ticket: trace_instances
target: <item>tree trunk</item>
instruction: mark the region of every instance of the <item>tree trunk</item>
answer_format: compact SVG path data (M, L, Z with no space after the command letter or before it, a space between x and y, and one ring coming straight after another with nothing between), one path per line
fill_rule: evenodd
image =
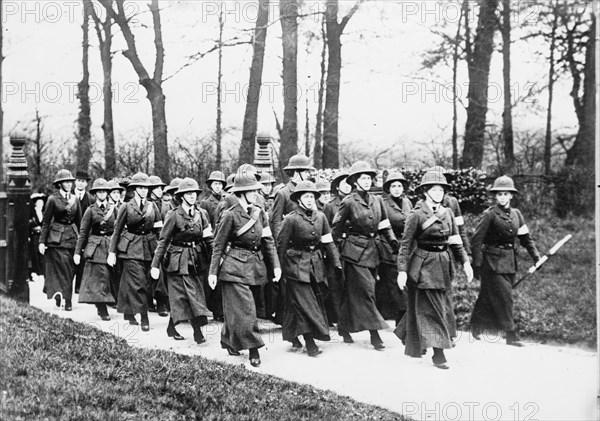
M241 141L238 160L240 165L244 163L250 163L254 161L255 147L255 141L257 133L257 126L258 110L262 80L263 66L267 31L269 16L269 0L259 0L259 5L253 40L253 56L249 79L249 84L246 103Z
M468 66L469 82L467 118L463 153L461 167L481 167L483 160L485 128L488 98L488 87L490 63L494 45L493 40L496 24L495 13L499 0L484 0L479 3L480 7L478 22L473 48L472 59Z
M4 57L3 54L3 16L2 9L3 11L2 1L0 0L0 97L3 97L2 70ZM3 117L4 115L2 101L0 101L0 183L4 183L4 173L3 169L4 165L3 148Z
M453 59L452 73L453 105L452 135L451 144L452 142L452 168L457 169L459 164L458 159L458 140L457 125L458 121L457 110L457 84L458 64L460 56L459 45L462 21L466 6L466 0L464 0L461 9L461 14L458 21L457 31L454 42Z
M502 12L501 31L503 43L502 51L503 57L503 82L504 94L503 125L502 134L503 132L504 149L505 173L510 173L514 165L514 144L512 118L511 76L510 75L511 63L510 59L511 43L511 11L510 0L502 0Z
M36 140L35 138L36 150L34 177L36 183L39 183L41 178L41 169L42 151L41 130L42 119L39 113L39 111L36 107Z
M553 8L554 14L550 38L549 76L548 83L548 101L545 138L544 155L544 170L546 175L551 175L551 164L552 154L551 150L552 144L552 114L553 92L555 77L555 61L554 56L556 45L556 32L558 24L558 1L556 1Z
M310 135L309 113L308 90L308 88L305 93L306 93L305 104L305 149L304 153L308 158L311 154Z
M340 27L337 20L338 12L338 0L328 0L326 6L325 19L326 17L328 62L326 84L326 92L323 127L323 168L339 168L339 140L338 136L339 130L338 124L339 110L339 99L341 68L342 59L341 56L341 34Z
M578 110L579 129L574 143L567 153L565 164L567 166L577 166L581 169L588 169L592 179L594 172L594 162L595 152L594 148L596 119L596 95L595 52L596 21L595 17L592 13L588 39L586 47L586 51L584 71L583 96L579 102L580 106Z
M216 144L216 158L215 167L220 170L222 165L222 109L221 105L222 91L222 68L223 46L223 31L224 27L223 12L223 6L221 3L219 18L219 33L218 56L217 94L217 101L216 134L215 138Z
M93 20L100 48L100 55L103 71L103 122L102 127L104 135L105 153L105 172L104 177L108 179L115 177L117 175L114 131L112 103L113 99L112 86L112 58L111 54L112 40L112 18L107 14L105 22L101 21L91 4L91 0L86 0Z
M315 140L313 156L313 165L318 169L323 168L322 162L323 156L322 149L323 111L323 104L326 70L327 37L325 27L325 18L322 22L321 32L323 40L322 52L321 53L320 76L318 92L318 107L316 116L315 135Z
M76 164L76 169L87 171L91 157L91 122L90 111L91 109L89 97L89 67L88 63L89 39L89 16L90 12L86 1L83 2L84 8L82 30L83 30L82 51L83 49L82 62L83 76L78 85L78 98L80 102L80 107L78 117Z
M282 31L283 61L283 83L284 113L282 129L282 136L280 140L280 147L279 162L282 167L288 164L289 158L298 152L297 104L298 93L297 76L297 56L298 0L280 0L280 11Z

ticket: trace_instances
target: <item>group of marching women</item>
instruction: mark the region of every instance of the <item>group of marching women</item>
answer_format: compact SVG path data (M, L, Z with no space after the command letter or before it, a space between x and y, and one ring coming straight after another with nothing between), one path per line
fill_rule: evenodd
M386 319L396 320L395 334L404 342L406 355L420 358L432 347L435 367L448 369L444 350L452 348L457 334L451 292L456 266L463 269L469 282L474 276L481 279L481 290L472 315L471 330L477 340L482 333L504 331L509 345L520 346L513 318L512 286L515 280L517 239L536 262L540 258L520 212L509 205L513 194L517 192L510 177L498 177L491 189L496 204L484 212L473 236L471 254L458 201L448 193L449 185L442 167L429 168L416 188L421 197L414 206L405 195L409 184L401 172L389 172L383 184L384 196L370 193L377 171L361 160L353 164L348 171L339 171L330 182L313 183L309 158L295 154L284 169L290 181L274 191L275 179L269 174L260 174L254 166L245 164L226 179L223 173L215 170L206 181L207 191L204 196L198 182L190 178L175 178L168 186L157 177L140 173L133 175L125 188L115 181L95 180L89 192L87 209L83 209L81 191L90 179L83 172L74 177L68 170L60 170L53 181L57 191L48 198L43 214L38 203L31 224L32 243L38 250L35 264L44 275L44 288L48 299L65 300L65 310L72 310L73 279L80 270L79 302L94 304L102 320L110 320L107 306L115 306L128 322L149 331L149 310L170 317L166 335L176 340L184 339L175 326L189 320L196 343L206 342L201 329L210 318L223 322L220 344L232 356L249 349L249 361L254 367L261 364L259 349L263 346L257 318L271 319L282 326L283 339L295 350L305 349L310 357L322 353L315 340L328 341L333 323L345 343L353 343L352 333L369 330L371 344L377 351L386 348L378 330L389 328Z

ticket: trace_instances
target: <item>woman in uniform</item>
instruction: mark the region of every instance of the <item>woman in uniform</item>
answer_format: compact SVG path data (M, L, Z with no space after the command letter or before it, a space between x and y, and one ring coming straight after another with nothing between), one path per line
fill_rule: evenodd
M46 196L42 193L35 193L30 196L32 205L31 216L29 220L29 248L30 254L32 279L35 279L40 276L44 276L45 265L44 256L39 251L39 241L42 228L43 215Z
M322 212L314 210L315 200L320 194L313 183L309 181L300 181L289 197L298 203L298 208L284 218L278 240L278 248L284 277L287 282L282 329L283 339L291 342L294 348L301 349L302 345L298 338L301 334L305 338L308 356L316 356L321 352L313 340L330 341L330 336L324 302L324 298L327 292L327 283L324 270L322 248L326 249L332 265L340 272L342 270L337 251L326 218Z
M164 226L161 231L159 240L152 263L151 275L154 280L159 278L163 261L167 275L171 315L167 329L167 335L177 340L185 339L176 331L175 325L181 322L189 320L193 329L195 342L200 344L206 341L200 328L207 324L207 316L211 314L206 305L206 301L201 277L204 270L199 255L200 243L205 243L206 247L212 248L213 235L209 219L204 213L198 211L195 206L198 195L201 191L196 181L190 178L184 178L179 184L176 195L181 203L176 209L168 213Z
M335 216L344 197L351 193L352 188L346 181L349 174L347 171L341 170L334 177L331 182L331 186L332 200L325 205L323 210L330 226L332 225L334 216Z
M129 321L133 325L138 325L135 314L140 314L142 331L149 331L148 308L149 271L157 242L153 230L154 225L162 222L159 210L155 204L147 199L150 183L147 175L143 173L137 173L132 177L128 186L134 193L134 197L120 207L111 241L107 261L110 266L114 266L117 259L117 253L122 262L122 272L120 282L117 311L124 314L124 319Z
M82 281L79 296L79 303L86 303L95 304L97 312L101 319L106 321L110 319L106 306L115 303L111 288L111 280L113 276L113 271L107 263L107 259L110 240L113 232L117 213L115 204L110 204L107 199L111 186L105 179L100 178L94 181L93 185L89 192L96 197L95 203L88 207L83 217L73 259L76 265L80 265L82 251L85 259Z
M47 295L48 299L55 298L58 307L61 303L60 295L65 301L65 311L72 311L73 278L75 274L75 266L73 260L73 256L78 234L78 230L81 219L81 211L80 204L75 195L71 192L75 179L69 170L63 169L58 171L53 184L59 190L48 198L43 220L38 249L41 254L45 256L46 263L45 284L44 290Z
M397 249L397 241L392 230L382 199L369 193L377 171L363 161L358 161L351 166L347 182L356 189L342 201L333 221L333 236L336 241L341 241L345 237L340 248L340 253L343 265L345 287L342 297L339 313L338 330L346 343L353 343L350 333L369 330L371 344L377 351L385 348L377 330L389 327L376 308L375 295L376 269L380 262L380 251L381 247L380 232L391 245Z
M433 364L440 369L449 369L443 350L452 348L451 335L451 321L448 317L446 287L448 280L452 278L454 268L448 248L452 251L456 260L462 264L469 283L472 279L473 273L451 210L441 205L445 193L445 189L449 187L444 176L439 172L426 172L416 190L423 193L424 198L408 216L398 256L398 275L397 282L400 289L408 287L407 298L407 311L394 332L405 343L405 355L420 358L428 348L433 348Z
M511 178L507 176L501 176L495 180L493 186L490 191L495 194L496 204L484 212L478 224L472 239L473 263L476 272L481 281L481 286L478 298L474 307L470 323L472 332L475 339L479 339L482 332L498 333L503 330L506 334L506 344L520 347L524 345L519 340L513 317L513 303L512 290L517 270L517 240L527 251L535 263L539 260L540 256L522 215L520 211L510 206L510 202L514 193L518 193Z
M274 280L278 281L281 276L280 266L266 213L254 204L262 186L252 174L238 173L230 191L237 197L237 203L224 212L217 228L208 280L210 287L215 288L218 279L222 289L224 324L221 336L221 345L232 355L240 355L240 350L249 349L249 359L252 366L259 366L261 362L258 349L264 345L258 327L255 303L251 289L252 285L264 285L267 276L264 258L271 260L274 272Z
M398 249L386 241L382 241L382 250L381 263L378 268L379 279L376 285L375 290L377 307L383 318L387 320L392 319L398 324L406 310L406 295L397 287L397 271ZM401 172L390 172L383 185L383 190L387 195L383 200L386 211L396 238L401 239L403 234L405 221L412 208L412 204L404 194L408 186L408 182Z

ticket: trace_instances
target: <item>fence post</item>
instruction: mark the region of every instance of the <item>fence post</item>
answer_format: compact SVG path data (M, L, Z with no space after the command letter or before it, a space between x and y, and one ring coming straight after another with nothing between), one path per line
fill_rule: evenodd
M6 215L7 237L7 282L6 286L8 295L22 301L29 302L29 287L28 283L29 273L29 258L28 241L29 203L31 191L27 162L23 148L28 139L22 135L11 135L10 140L12 152L8 162L7 178L8 182L7 193L8 204Z

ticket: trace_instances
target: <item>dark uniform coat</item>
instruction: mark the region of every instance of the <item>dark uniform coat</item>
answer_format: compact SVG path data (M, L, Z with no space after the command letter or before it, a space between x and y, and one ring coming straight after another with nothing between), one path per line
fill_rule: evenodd
M200 207L204 209L208 212L210 218L210 222L212 229L215 229L216 224L218 219L217 208L219 204L223 199L223 194L216 194L211 191L210 194L205 197L200 203Z
M454 268L450 255L451 250L456 260L463 264L469 260L464 249L452 211L440 205L435 213L425 202L419 202L407 219L398 257L398 272L408 272L407 311L396 329L396 334L406 345L405 354L418 358L424 349L432 348L448 349L452 347L451 338L456 334L455 320L451 314L449 297L446 293L446 285L452 279Z
M149 275L149 269L157 243L156 237L153 231L154 225L162 223L160 212L156 204L149 200L145 200L144 207L140 209L137 200L134 198L119 207L117 219L111 240L109 251L117 254L122 263L122 270L120 282L117 311L127 314L148 313L148 298L150 286Z
M310 334L314 338L321 340L330 340L324 300L327 291L322 249L326 249L333 267L341 267L337 250L334 244L325 215L319 211L309 211L300 207L284 218L278 240L278 246L283 276L286 280L286 294L284 302L284 313L282 327L283 339L290 341L302 334Z
M52 298L59 291L64 299L72 299L73 279L75 272L75 266L73 262L73 256L78 234L78 229L81 219L81 207L76 197L71 193L69 202L60 192L55 192L48 199L44 213L41 232L39 241L48 247L45 254L46 268L44 289L48 298Z
M278 190L275 194L275 196L272 210L269 216L269 220L271 228L273 231L273 235L277 238L279 234L280 227L284 217L298 207L297 203L291 200L290 195L295 189L295 184L291 181L289 181L286 186Z
M376 269L379 264L382 251L381 239L379 235L380 231L392 245L397 243L381 198L368 193L353 192L342 200L339 209L334 218L332 231L334 240L341 241L340 254L344 264L345 289L343 293L339 313L338 330L350 332L384 329L389 327L376 308L375 295L375 285Z
M382 246L381 263L378 268L379 281L376 284L376 299L377 307L384 319L392 319L398 322L406 310L406 298L404 292L399 289L397 285L397 267L398 249L397 244L391 244L387 241L382 241ZM412 209L412 205L408 199L404 197L395 200L390 195L382 199L395 236L398 240L402 238L406 218Z
M112 235L117 212L114 205L104 204L104 210L96 203L89 207L83 216L75 252L83 258L80 264L84 265L83 277L78 302L83 303L107 303L111 304L115 302L111 289L111 278L114 274L107 261L110 239Z
M481 289L472 314L471 321L472 328L480 332L485 331L496 332L500 330L514 331L512 288L517 270L517 240L524 247L535 262L540 258L539 253L524 221L522 214L518 209L496 205L486 210L483 214L478 224L472 239L473 251L473 266L481 275Z
M38 275L44 275L45 265L44 255L39 253L39 241L42 228L43 212L41 218L39 218L34 208L32 211L32 216L29 220L29 246L31 265L31 271Z
M237 351L244 349L257 348L264 345L258 329L255 301L250 286L265 284L267 275L264 259L268 258L276 269L280 267L266 213L257 206L250 206L251 215L242 207L239 202L224 212L217 227L209 274L218 276L222 290L223 308L225 323L221 337L222 346ZM243 226L245 231L239 231Z
M206 306L206 301L202 281L202 275L207 262L201 258L202 248L201 243L210 250L212 249L213 234L207 214L196 210L192 211L193 217L181 206L169 213L162 229L152 263L153 267L159 268L164 264L168 280L171 315L175 323L200 317L206 318L210 313Z

